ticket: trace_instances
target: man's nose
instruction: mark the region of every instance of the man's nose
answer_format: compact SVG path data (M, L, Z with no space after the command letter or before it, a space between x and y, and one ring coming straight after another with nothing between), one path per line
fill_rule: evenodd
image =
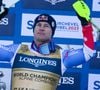
M40 30L44 30L44 26L42 24L40 27Z

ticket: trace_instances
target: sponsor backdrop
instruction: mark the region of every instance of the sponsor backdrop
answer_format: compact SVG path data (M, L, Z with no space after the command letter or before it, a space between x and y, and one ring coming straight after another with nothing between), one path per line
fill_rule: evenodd
M73 48L78 48L82 47L82 38L81 27L80 22L76 16L76 15L72 7L72 3L76 1L74 0L20 0L16 5L10 8L8 15L0 20L0 40L1 40L0 44L4 42L1 41L7 42L5 41L12 43L30 42L33 40L32 27L32 26L34 22L34 18L38 15L42 13L46 13L50 14L56 19L57 23L57 28L54 37L54 41L58 44L59 44L64 48L68 48L69 46ZM58 86L57 90L100 90L100 40L98 40L96 48L97 54L96 52L96 57L92 58L89 62L83 65L78 66L73 68L68 68L63 75L60 80ZM84 0L89 6L90 7L92 20L100 29L100 0ZM2 78L4 77L0 77L1 82L9 86L9 80L7 83L6 80ZM8 73L6 73L6 69L3 67L5 66L0 66L2 67L2 71L0 68L1 73L2 72L4 68L5 69L4 74L5 74L6 78L7 78ZM94 36L97 37L97 27L94 26Z

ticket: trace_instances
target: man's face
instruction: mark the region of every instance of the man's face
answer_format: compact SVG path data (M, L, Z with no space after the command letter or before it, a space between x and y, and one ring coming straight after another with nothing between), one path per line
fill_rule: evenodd
M37 41L43 42L47 42L47 41L51 40L52 32L51 26L46 22L38 22L35 27L34 30L34 39Z

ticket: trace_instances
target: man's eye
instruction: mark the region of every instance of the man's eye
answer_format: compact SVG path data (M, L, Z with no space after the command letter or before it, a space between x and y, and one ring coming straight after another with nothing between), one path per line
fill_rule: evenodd
M36 26L41 26L41 24L37 24Z
M44 27L49 27L49 25L44 25Z

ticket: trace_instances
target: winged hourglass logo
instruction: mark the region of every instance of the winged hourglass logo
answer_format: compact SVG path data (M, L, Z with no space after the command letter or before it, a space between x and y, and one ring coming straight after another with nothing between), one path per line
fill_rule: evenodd
M48 2L49 2L53 5L55 5L57 3L62 2L67 0L44 0Z

